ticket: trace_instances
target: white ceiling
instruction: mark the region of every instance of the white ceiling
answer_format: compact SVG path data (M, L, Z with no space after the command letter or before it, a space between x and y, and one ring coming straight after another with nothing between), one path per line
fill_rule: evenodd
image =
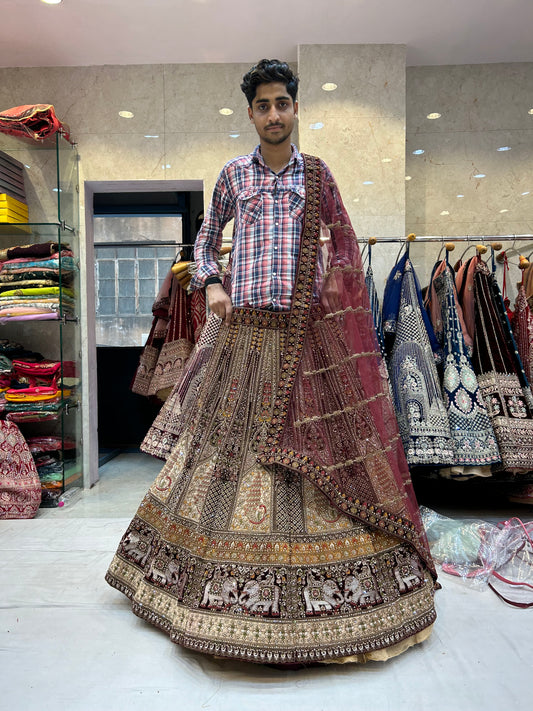
M295 61L299 44L407 44L408 66L533 61L533 0L65 0L59 5L45 5L39 0L0 0L0 67L63 66L118 64L233 62L251 63L265 56Z

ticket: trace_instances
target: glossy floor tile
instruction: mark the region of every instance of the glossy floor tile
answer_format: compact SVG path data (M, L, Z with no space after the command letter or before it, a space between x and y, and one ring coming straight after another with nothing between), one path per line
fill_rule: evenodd
M103 466L100 483L69 508L41 510L35 520L0 522L1 575L0 594L0 661L3 680L0 708L8 710L65 711L289 711L408 711L500 711L503 707L519 711L531 709L529 671L533 651L532 612L507 606L490 591L480 592L449 576L441 575L442 588L436 595L438 617L431 639L387 663L318 667L297 671L282 671L263 666L214 659L172 645L166 635L132 614L127 599L104 582L104 575L119 540L145 492L162 464L144 455L125 454Z

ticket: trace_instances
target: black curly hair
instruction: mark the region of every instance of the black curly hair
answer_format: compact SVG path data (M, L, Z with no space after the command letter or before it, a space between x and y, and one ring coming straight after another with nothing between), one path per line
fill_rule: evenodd
M285 84L289 95L295 102L298 88L298 78L292 71L286 62L282 62L276 59L262 59L247 72L243 77L241 88L247 99L249 106L252 107L252 102L255 97L257 88L260 84L277 82Z

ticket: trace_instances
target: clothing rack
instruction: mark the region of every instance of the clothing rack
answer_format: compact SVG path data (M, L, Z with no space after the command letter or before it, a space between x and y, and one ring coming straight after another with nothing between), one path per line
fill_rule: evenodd
M464 236L434 235L416 236L413 242L434 242L438 243L453 242L460 242L485 243L493 241L495 242L520 241L533 241L533 234L512 234L508 235L462 235ZM398 243L405 242L407 238L404 236L400 237L395 236L391 237L358 237L359 243L367 244L371 238L378 243L383 242Z

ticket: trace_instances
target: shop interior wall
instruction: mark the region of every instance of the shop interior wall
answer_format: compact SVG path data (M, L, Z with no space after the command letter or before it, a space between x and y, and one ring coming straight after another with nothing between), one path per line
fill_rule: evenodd
M420 235L475 236L480 243L486 235L516 235L533 233L533 113L533 62L455 66L411 67L407 69L406 106L406 173L411 179L406 181L406 229ZM421 282L426 283L440 246L416 244L411 251ZM513 298L519 277L518 256L514 254L511 260L510 286ZM533 252L533 243L517 240L515 247L526 254ZM466 245L458 243L452 257L453 262L463 252ZM510 248L515 240L503 241L504 248ZM431 113L441 113L438 119L426 118ZM502 267L498 265L500 285Z
M436 67L405 68L405 47L399 45L305 45L299 47L300 111L298 134L300 149L323 157L334 172L358 236L400 236L411 230L420 235L511 234L533 231L533 115L527 113L533 107L533 64L513 64ZM249 152L256 143L256 133L249 121L239 84L248 64L193 64L118 66L22 68L0 69L0 108L32 103L53 103L61 119L69 123L80 150L81 264L87 270L84 249L83 181L165 180L202 180L207 201L222 165L233 156ZM383 244L374 248L373 265L379 294L397 251L397 245ZM438 249L419 245L411 252L421 270L432 265ZM326 93L321 87L326 81L337 84L337 90ZM118 111L132 111L133 119L120 118ZM433 122L425 117L433 111L443 115ZM234 111L229 117L219 114L220 107ZM412 155L416 148L424 149L424 154ZM511 151L496 151L510 145ZM482 172L487 178L473 177Z

